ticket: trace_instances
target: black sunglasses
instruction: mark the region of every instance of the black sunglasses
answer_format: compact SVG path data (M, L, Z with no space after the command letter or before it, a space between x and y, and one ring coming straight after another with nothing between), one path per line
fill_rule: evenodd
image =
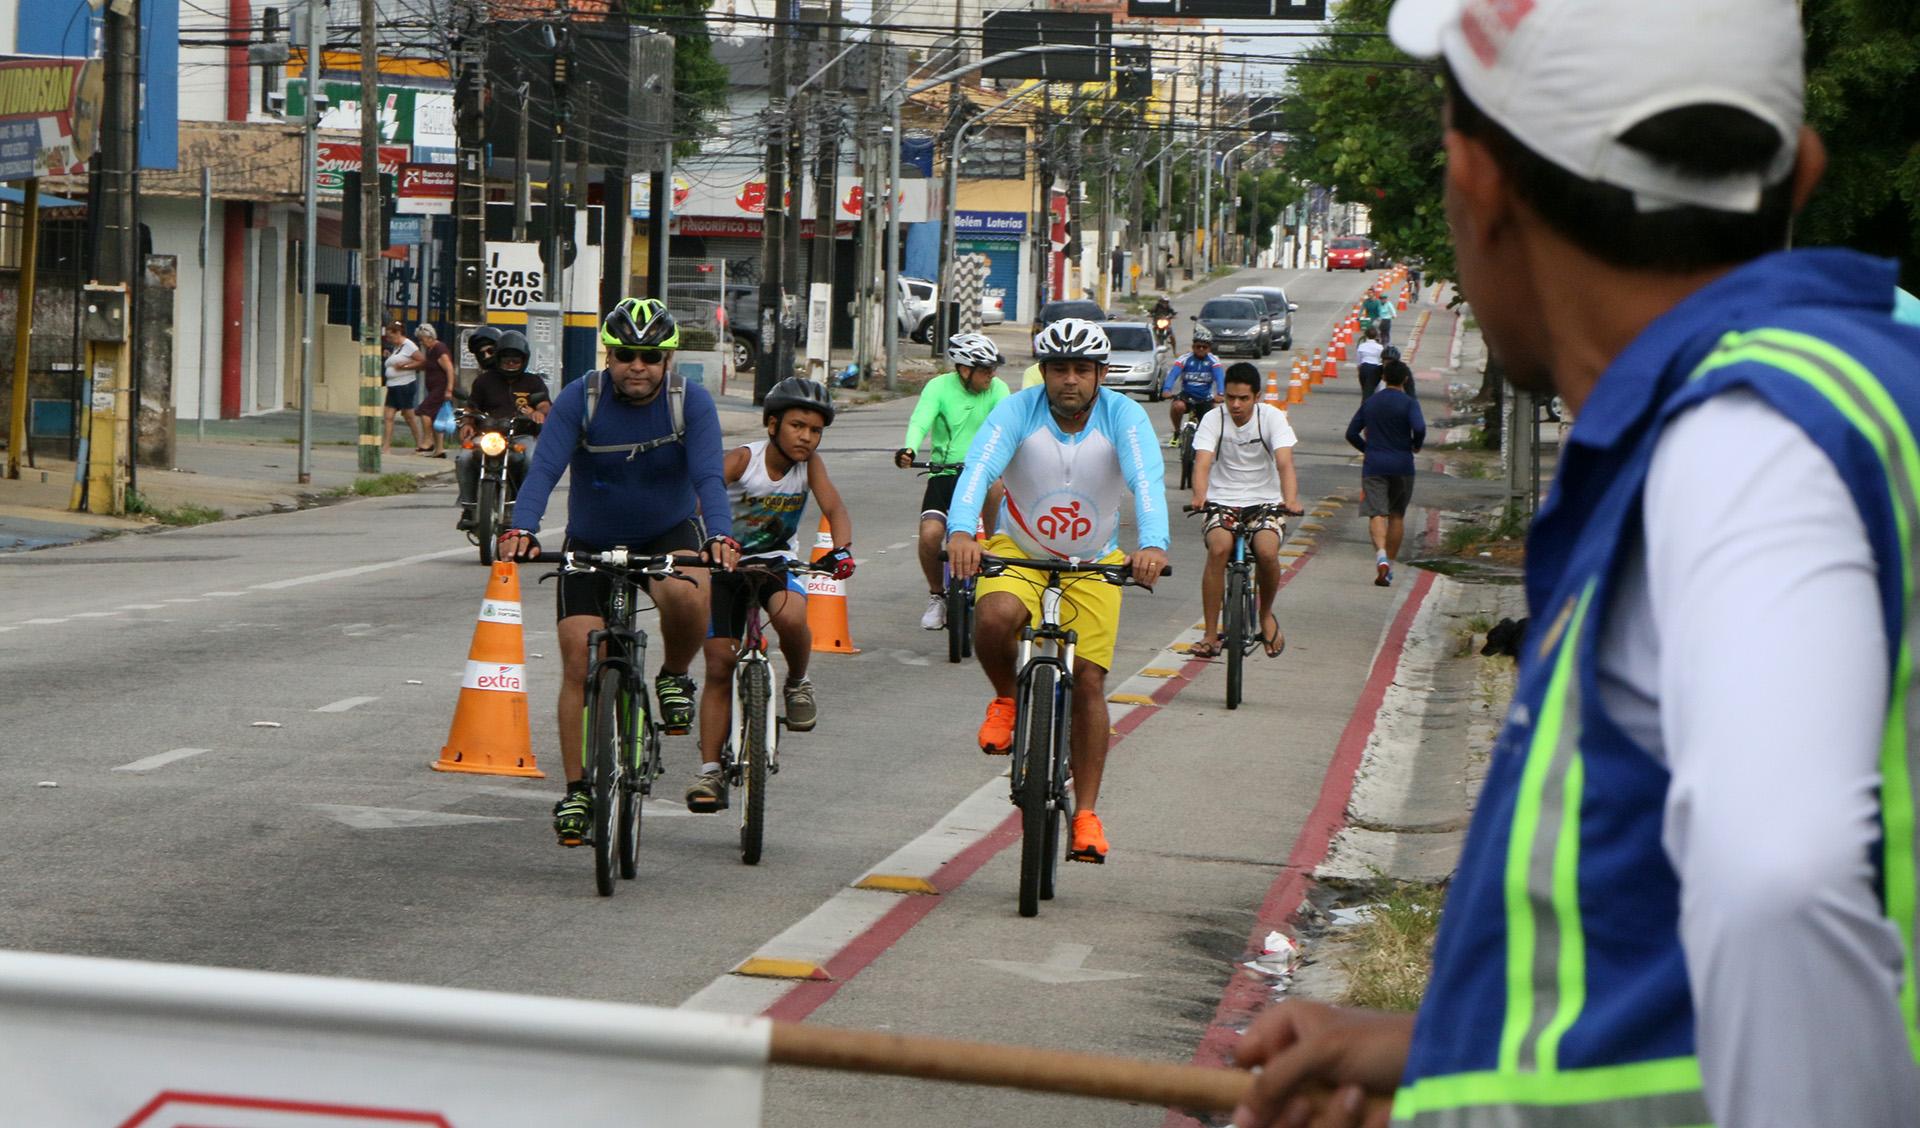
M610 354L614 359L624 363L630 363L636 360L649 365L660 364L667 354L662 350L654 349L633 349L616 347L609 350Z

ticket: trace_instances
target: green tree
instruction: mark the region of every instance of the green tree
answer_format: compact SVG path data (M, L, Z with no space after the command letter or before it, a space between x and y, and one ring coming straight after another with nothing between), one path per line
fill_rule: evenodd
M1282 169L1263 169L1258 171L1242 170L1236 175L1235 195L1241 200L1233 218L1234 233L1245 232L1250 224L1258 224L1254 234L1260 249L1272 246L1274 225L1286 208L1297 203L1303 194L1298 184ZM1258 214L1253 213L1257 198Z
M713 0L625 0L627 11L640 23L675 36L674 71L674 130L676 156L687 156L699 151L699 140L710 131L706 116L727 106L730 78L727 68L715 61L704 15Z
M1829 155L1828 171L1796 227L1796 241L1805 244L1838 244L1901 259L1904 286L1920 291L1920 6L1909 0L1805 0L1803 14L1808 40L1807 121L1824 139Z
M1435 67L1411 62L1384 38L1334 37L1306 51L1285 102L1292 138L1281 165L1295 181L1331 189L1338 199L1368 206L1374 239L1391 255L1423 258L1429 277L1450 276L1454 257L1441 203L1444 160L1439 119L1441 92ZM1332 20L1331 31L1381 33L1393 0L1346 0Z

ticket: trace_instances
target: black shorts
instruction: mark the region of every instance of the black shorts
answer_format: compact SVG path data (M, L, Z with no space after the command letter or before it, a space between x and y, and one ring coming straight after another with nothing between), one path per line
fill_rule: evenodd
M385 389L385 407L409 411L414 409L419 386L418 380L400 385L387 385Z
M744 635L748 608L748 581L740 575L716 572L710 579L710 615L709 638L741 639ZM806 599L806 588L801 579L790 573L770 579L764 577L758 581L761 606L770 614L776 605L776 600Z
M1362 476L1363 493L1360 513L1365 517L1383 517L1404 515L1410 503L1414 484L1414 476Z
M921 515L923 519L944 518L950 509L958 480L958 473L929 477L923 494Z
M556 619L560 620L579 615L589 615L605 619L611 605L614 578L604 572L562 572L556 592ZM698 554L703 547L700 527L691 519L646 542L627 546L598 546L567 538L564 542L565 550L596 552L622 547L641 555L658 555L676 552ZM642 579L642 587L650 587L650 581Z

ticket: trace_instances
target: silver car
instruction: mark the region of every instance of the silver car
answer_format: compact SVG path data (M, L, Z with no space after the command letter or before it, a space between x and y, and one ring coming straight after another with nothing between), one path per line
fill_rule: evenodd
M1145 323L1109 322L1102 325L1111 345L1108 370L1102 382L1104 387L1123 392L1145 394L1149 400L1158 400L1165 379L1173 364L1172 350L1156 340L1151 326Z

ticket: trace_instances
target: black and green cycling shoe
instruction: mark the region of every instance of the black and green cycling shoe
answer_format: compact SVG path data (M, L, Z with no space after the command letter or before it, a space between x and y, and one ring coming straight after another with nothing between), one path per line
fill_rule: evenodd
M660 710L661 727L668 735L683 735L690 731L693 720L695 683L691 677L663 672L656 677L655 687Z
M560 846L577 847L583 844L592 820L592 800L590 792L583 790L570 790L553 808L553 824Z

